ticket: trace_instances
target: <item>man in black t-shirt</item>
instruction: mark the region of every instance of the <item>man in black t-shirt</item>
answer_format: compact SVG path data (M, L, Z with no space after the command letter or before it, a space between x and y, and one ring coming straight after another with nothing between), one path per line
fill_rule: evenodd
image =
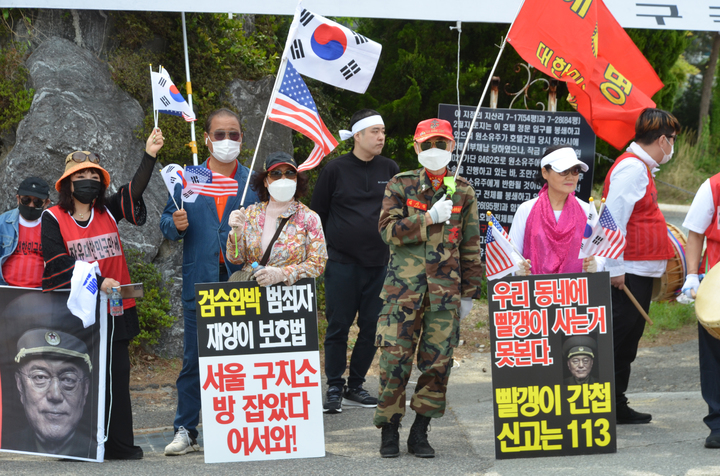
M353 151L329 162L319 175L312 198L311 207L321 218L328 249L328 259L325 272L326 314L328 326L324 344L325 352L325 371L328 387L324 409L325 413L341 413L342 405L374 408L378 402L362 386L376 351L374 343L377 320L382 307L381 292L389 256L387 245L382 241L378 229L378 221L386 184L400 169L393 160L380 155L385 142L385 128L381 116L375 110L363 109L353 115L350 123L352 131L340 131L341 139L354 138ZM343 377L347 364L347 346L348 334L357 314L359 333L351 355L347 383Z

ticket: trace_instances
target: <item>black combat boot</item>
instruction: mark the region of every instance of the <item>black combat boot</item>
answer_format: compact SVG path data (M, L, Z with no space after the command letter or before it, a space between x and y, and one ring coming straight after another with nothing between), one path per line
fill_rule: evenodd
M431 419L420 414L416 414L416 418L410 430L410 433L407 442L408 452L420 458L433 458L435 455L435 451L430 445L427 438L428 427Z
M380 452L382 458L393 458L398 457L400 452L399 447L399 430L398 432L399 424L387 423L381 427L382 434Z

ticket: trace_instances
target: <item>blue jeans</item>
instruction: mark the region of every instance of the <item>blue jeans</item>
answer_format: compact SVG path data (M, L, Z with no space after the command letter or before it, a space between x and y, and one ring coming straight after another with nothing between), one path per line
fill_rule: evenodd
M198 432L196 428L199 422L201 406L197 328L196 311L184 308L183 312L184 322L184 341L183 366L176 382L178 397L178 403L174 425L175 433L181 425L189 432L192 437L197 438ZM229 279L227 273L222 266L218 282L225 282Z
M328 325L324 343L325 353L325 370L328 386L344 387L345 381L343 375L347 367L347 344L349 331L357 314L357 322L359 333L352 352L349 368L348 387L357 388L364 383L366 374L373 360L376 350L374 342L377 323L383 303L379 296L382 289L387 267L365 267L328 260L325 271L326 315Z

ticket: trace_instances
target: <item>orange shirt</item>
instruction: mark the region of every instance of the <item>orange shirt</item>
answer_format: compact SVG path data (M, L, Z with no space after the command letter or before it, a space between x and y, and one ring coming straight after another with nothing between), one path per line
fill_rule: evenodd
M221 197L215 197L215 201L219 222L221 222L224 213L228 198L226 195ZM229 177L234 177L237 171L238 165L237 161L235 167ZM224 264L224 257L221 249L219 262Z

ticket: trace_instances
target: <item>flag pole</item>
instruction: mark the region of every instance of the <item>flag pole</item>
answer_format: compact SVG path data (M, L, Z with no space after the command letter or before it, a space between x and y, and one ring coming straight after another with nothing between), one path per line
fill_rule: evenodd
M456 171L454 175L454 179L457 179L462 161L464 157L477 117L489 86L506 44L508 35L507 34L506 34L501 45L500 50L486 82L479 102L474 113L460 156L458 160ZM522 7L524 4L524 0L520 4L508 31L508 34L512 28Z
M154 129L158 129L158 119L159 113L156 107L155 102L155 94L153 94L153 107L154 125ZM152 74L152 64L149 64L149 66L151 77L151 91L153 91Z
M192 112L194 112L193 108L192 93L191 80L189 64L188 50L186 26L185 16L185 12L181 12L183 40L186 76L186 90L188 97L188 104ZM191 121L191 142L187 144L190 148L193 154L193 163L196 167L198 164L198 157L195 130L195 121Z

